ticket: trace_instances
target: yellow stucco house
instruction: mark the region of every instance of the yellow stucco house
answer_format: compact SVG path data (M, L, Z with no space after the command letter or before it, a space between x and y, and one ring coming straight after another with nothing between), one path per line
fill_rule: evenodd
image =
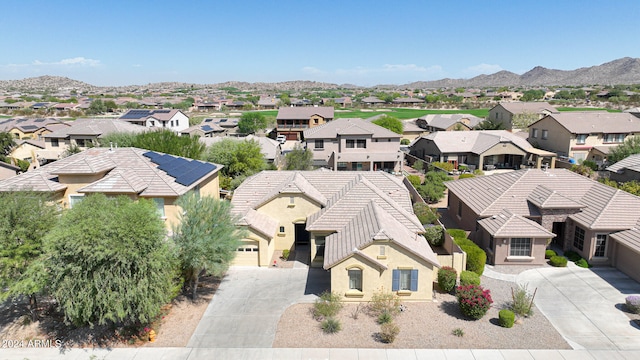
M190 191L196 192L204 196L219 198L219 185L218 172L223 166L209 163L136 148L92 148L79 153L5 180L0 181L0 191L10 191L31 190L51 193L54 200L63 208L71 208L76 203L82 200L85 195L93 193L103 193L109 196L125 195L134 199L145 198L155 202L159 214L165 222L169 231L178 221L179 208L175 203L178 197Z
M434 274L440 266L436 255L422 235L425 230L413 212L409 193L400 179L384 172L338 172L319 170L315 171L264 171L249 178L235 191L232 201L234 211L240 218L238 224L246 228L248 233L237 253L234 265L269 266L275 251L288 249L307 253L311 266L324 268L330 272L332 291L341 294L346 301L368 301L377 290L393 291L407 301L423 301L432 299Z

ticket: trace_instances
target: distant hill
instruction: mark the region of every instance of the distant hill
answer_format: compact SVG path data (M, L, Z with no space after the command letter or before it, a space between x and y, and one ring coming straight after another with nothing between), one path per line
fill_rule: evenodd
M505 70L489 75L481 75L468 79L444 79L432 81L419 81L401 85L379 85L372 87L381 89L450 88L456 87L477 88L511 86L562 86L640 84L640 58L625 57L601 65L582 68L574 70L561 70L549 69L538 66L520 75ZM52 92L66 90L75 90L84 92L107 91L114 91L124 93L144 89L151 91L167 90L193 87L198 88L219 89L232 87L244 90L263 91L273 90L277 91L288 90L296 91L307 90L317 90L343 88L363 88L357 85L347 84L336 84L303 80L272 83L255 83L231 81L215 84L195 84L172 82L165 82L142 85L134 85L115 87L100 87L64 77L54 76L42 76L18 80L0 80L0 90L7 91L33 91L37 92L48 91Z

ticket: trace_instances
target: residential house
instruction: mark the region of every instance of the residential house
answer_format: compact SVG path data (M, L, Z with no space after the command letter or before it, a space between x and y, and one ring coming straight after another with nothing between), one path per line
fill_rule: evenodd
M403 130L402 139L406 139L410 141L410 142L425 134L426 130L417 125L417 119L408 119L406 120L402 120L403 124Z
M600 165L605 165L607 156L611 149L623 143L627 137L640 134L640 118L628 113L613 113L592 111L584 112L566 112L551 114L534 123L529 126L529 142L539 148L554 152L561 156L573 159L577 162L584 160L591 160Z
M422 104L424 104L425 100L416 98L408 97L404 97L402 98L397 98L393 100L393 103L400 106L416 106Z
M500 102L499 104L490 109L487 119L495 123L500 124L507 130L511 130L515 128L519 128L518 124L519 120L525 120L519 122L526 122L530 123L547 115L558 112L556 108L552 106L547 102ZM514 127L514 121L515 120L516 124Z
M19 173L20 169L20 168L14 165L0 161L0 180L2 180L10 178L15 176Z
M52 132L44 135L44 149L37 151L37 156L42 162L46 162L58 160L64 153L72 147L76 147L80 150L84 150L98 145L99 139L106 135L113 133L133 133L135 134L145 132L148 128L125 121L116 119L98 119L82 118L66 123L69 125ZM118 144L112 144L116 148Z
M285 135L288 140L303 140L303 131L323 124L333 120L334 116L334 107L280 107L276 118L277 124L277 131L278 135Z
M545 262L544 251L548 244L567 250L575 251L593 265L608 265L616 267L636 280L640 281L640 216L640 197L624 192L565 169L525 169L512 172L446 182L448 190L448 215L463 229L471 232L470 237L486 249L489 262L493 264L541 264Z
M326 98L322 99L322 103L325 104L333 102L336 106L344 108L353 106L353 102L351 98L352 97L342 97L338 98Z
M64 208L70 208L88 194L101 193L111 196L125 195L135 199L144 198L154 201L168 230L178 223L180 210L176 203L177 198L191 191L204 195L219 198L219 185L218 172L222 166L214 164L136 148L92 148L0 182L0 192L27 190L51 193L54 201Z
M505 130L485 130L481 131L439 131L422 136L414 141L410 146L410 154L420 159L432 162L451 162L456 168L462 164L474 169L492 170L497 168L502 169L519 169L523 167L555 167L556 154L535 148L523 138Z
M347 301L369 301L374 293L382 288L392 291L407 301L422 301L432 299L432 284L439 265L437 257L422 235L424 229L413 213L409 192L400 179L383 172L335 172L318 170L314 171L264 171L249 178L235 190L232 201L233 212L240 217L238 224L247 229L247 234L238 250L235 261L236 265L269 266L276 251L289 250L308 254L312 267L322 267L330 272L331 290Z
M383 104L385 104L385 101L373 96L369 96L369 97L362 98L360 101L363 105L368 106L375 106Z
M390 172L400 172L404 158L400 148L401 135L362 119L342 118L303 131L306 144L306 148L312 150L314 165L340 171L346 170L369 171L383 170Z
M31 163L36 161L38 152L45 149L45 141L42 140L27 139L23 140L15 140L16 145L10 152L9 156L13 158L27 161Z
M258 101L257 105L259 109L275 109L277 106L279 99L275 97L269 96L262 96Z
M138 125L144 126L150 128L156 127L159 128L166 128L174 131L179 132L189 127L189 117L180 110L174 109L142 110L141 109L132 109L120 117L119 119Z
M224 133L225 129L218 125L210 121L209 123L204 122L198 125L195 125L181 131L179 132L183 136L198 136L202 138L205 137L212 137ZM206 120L211 120L210 118Z
M468 114L430 114L421 117L416 120L416 124L421 128L429 132L442 131L467 131L472 130L484 120L478 117Z
M0 131L10 133L17 139L31 139L42 140L42 136L57 129L68 126L69 125L55 118L10 118L8 119L0 119Z
M640 181L640 154L635 154L627 157L607 167L606 169L609 173L609 179L619 182Z

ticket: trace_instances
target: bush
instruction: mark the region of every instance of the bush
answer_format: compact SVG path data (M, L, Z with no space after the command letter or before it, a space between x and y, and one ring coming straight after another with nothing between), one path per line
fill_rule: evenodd
M414 187L421 185L421 180L420 176L416 175L409 175L408 174L407 179Z
M582 165L591 169L594 171L597 171L598 169L598 167L595 161L588 160L584 160L582 163Z
M440 217L440 213L435 209L430 208L427 204L419 202L415 204L414 203L413 208L414 213L422 224L437 224L438 220Z
M466 233L464 230L460 229L448 229L447 232L453 237L457 244L457 240L460 239L466 239L467 237Z
M481 169L477 169L473 171L473 174L477 176L483 176L484 174L484 173Z
M397 325L396 326L393 322L389 322L382 325L381 326L380 339L385 343L393 343L399 332L400 331Z
M338 314L338 312L342 309L343 305L340 299L340 295L332 292L324 291L320 296L315 302L314 307L314 316L319 317L330 318Z
M283 259L288 260L288 259L290 255L290 250L288 249L286 249L282 251L282 257Z
M580 267L587 268L591 267L590 266L587 261L583 258L578 259L580 260L575 261L575 264Z
M533 297L527 290L526 287L519 285L515 291L512 287L512 299L511 310L516 314L521 317L527 317L533 314L532 307Z
M403 145L409 145L411 141L408 139L401 139L400 144Z
M444 231L442 226L437 225L433 226L426 226L424 236L431 245L435 247L441 246L444 242Z
M434 163L430 163L434 166L444 170L448 172L450 172L454 170L454 165L453 163L445 162L432 162Z
M369 313L373 316L377 317L386 312L392 315L396 315L399 311L400 305L400 300L397 296L392 293L385 293L382 288L380 291L376 291L372 296L371 300L368 306Z
M475 178L475 175L467 173L463 174L462 173L459 177L459 179L471 178Z
M549 249L545 251L545 259L550 259L552 257L557 255L557 253L553 250Z
M511 328L514 324L515 319L515 315L512 311L505 309L499 311L499 322L501 326L507 328Z
M466 271L466 270L461 272L460 277L460 284L461 286L474 285L480 285L481 282L480 277L477 273L470 271Z
M470 285L466 286L458 286L456 294L461 312L466 316L472 319L477 320L483 317L489 309L493 302L490 294L490 290L486 290L477 285Z
M625 304L629 311L636 314L640 314L640 296L638 295L630 295L625 298Z
M331 334L339 332L341 329L341 325L340 321L334 318L330 317L326 319L321 323L321 327L324 333Z
M385 324L390 322L393 320L393 316L388 312L384 312L379 315L377 320L378 324Z
M566 257L560 256L552 256L550 259L550 264L555 267L566 267L567 265L568 260Z
M451 267L445 266L438 270L437 278L440 289L445 292L451 292L455 287L456 283L457 273L455 269Z
M573 251L566 251L564 254L565 257L569 260L573 262L575 262L581 259L582 257L577 253Z
M467 270L472 271L479 275L483 274L487 256L485 251L480 248L475 244L471 245L465 245L460 247L467 253L467 261L466 266Z

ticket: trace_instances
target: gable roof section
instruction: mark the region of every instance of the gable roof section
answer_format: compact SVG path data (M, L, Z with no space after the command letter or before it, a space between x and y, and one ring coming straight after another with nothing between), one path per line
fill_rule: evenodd
M162 121L166 121L170 120L177 114L182 112L178 109L155 109L151 110L137 109L131 109L124 114L119 118L120 120L131 121L144 121L150 118L153 118Z
M567 112L555 113L548 115L529 126L529 128L540 122L544 121L553 120L565 128L569 132L573 134L585 134L604 133L608 134L617 133L635 133L640 132L640 119L630 113L614 113L595 111L586 111L582 112Z
M0 181L0 192L28 190L42 192L54 192L61 191L67 188L67 185L61 184L57 181L57 177L48 175L47 173L38 170L43 168L39 168L10 178L5 180Z
M357 118L340 118L315 127L306 129L304 132L305 139L335 139L342 135L370 135L374 138L400 138L401 134L394 133L394 132L365 120Z
M533 113L538 113L546 111L557 114L558 110L547 102L502 102L495 106L500 106L504 108L504 109L513 114L526 113L526 112Z
M442 131L434 132L422 137L428 141L432 141L437 146L441 153L463 153L467 152L476 154L480 154L494 146L500 143L511 143L525 151L528 151L534 147L524 139L506 130L484 130L480 131Z
M103 178L77 190L80 193L105 193L128 194L137 194L143 191L147 187L147 183L140 177L130 170L118 170L113 171Z
M613 164L605 169L612 172L617 172L621 173L625 170L629 170L637 172L640 172L640 154L635 154L627 157Z
M637 253L640 253L640 224L637 225L628 230L623 231L610 234L610 237L614 240L623 244L630 248Z
M458 123L469 128L473 128L484 120L478 117L468 114L428 114L417 119L424 120L427 124L427 125L435 128L442 129L446 129L455 124ZM464 124L461 120L464 119L469 119L469 125Z
M239 221L237 225L244 226L248 226L267 238L271 238L277 229L278 223L277 221L253 209L249 209Z
M334 119L334 107L282 107L278 109L277 120L306 120L310 119L314 115L318 115L326 119Z
M94 119L84 118L68 122L69 127L64 127L56 130L51 133L44 135L45 138L67 138L70 136L77 136L81 135L94 136L98 137L112 133L121 132L140 133L146 131L148 128L138 125L132 124L128 122L116 119Z
M301 194L316 202L322 206L326 205L327 201L326 197L315 188L298 172L293 172L286 180L277 186L273 187L272 191L265 195L254 207L256 209L264 205L281 194Z
M577 201L548 188L543 185L539 185L528 195L527 200L540 209L575 209L584 208L585 206Z
M479 225L483 227L488 233L497 238L531 237L532 238L548 238L555 237L555 234L547 230L536 222L513 213L506 209L504 209L498 214L478 221Z

